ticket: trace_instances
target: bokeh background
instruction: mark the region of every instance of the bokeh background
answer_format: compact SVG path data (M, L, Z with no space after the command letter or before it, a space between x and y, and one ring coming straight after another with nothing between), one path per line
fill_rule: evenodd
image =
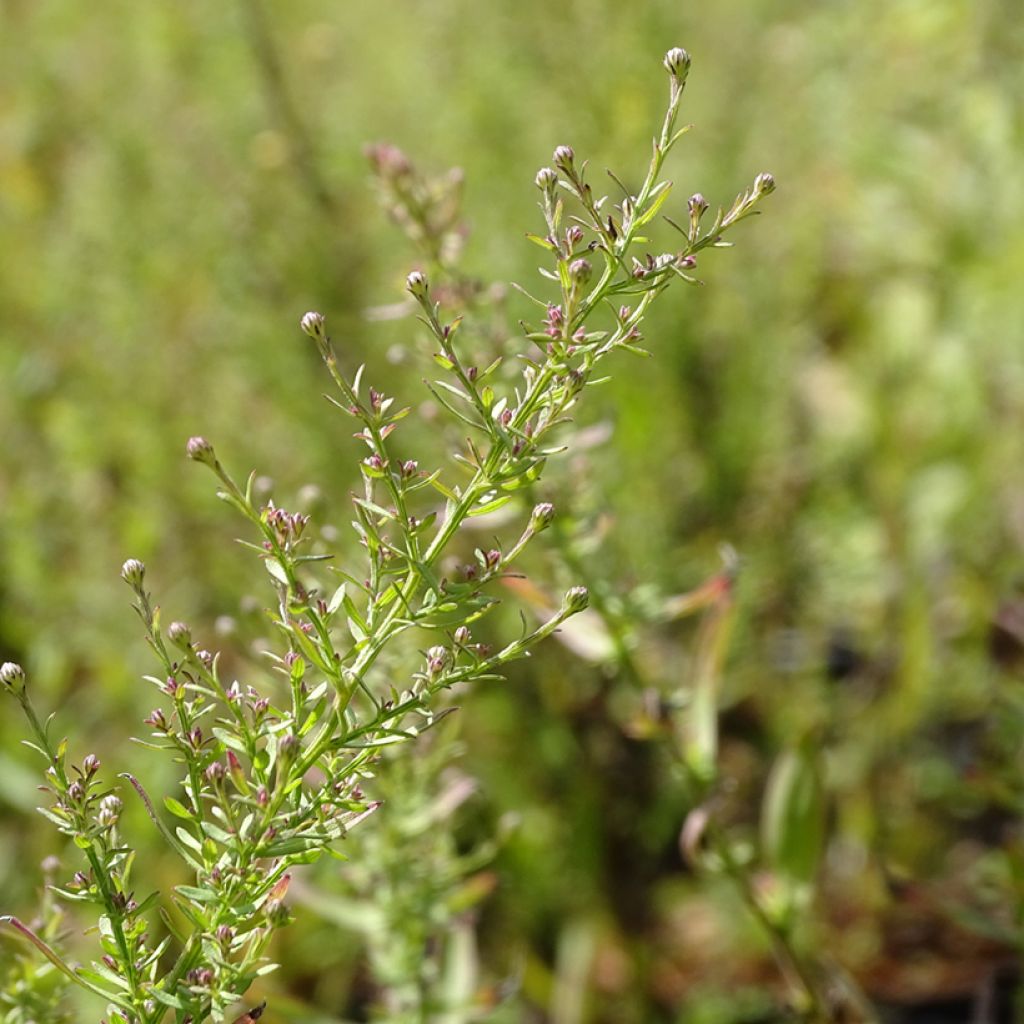
M377 204L362 146L391 140L428 171L463 168L469 236L461 268L481 280L534 282L537 252L522 236L539 226L532 177L558 143L634 179L643 170L663 102L662 52L683 44L695 58L682 116L697 125L672 157L676 217L693 190L725 203L764 169L780 184L764 212L700 265L705 284L662 301L646 332L654 359L629 361L592 397L581 422L601 443L551 473L592 533L580 556L611 596L640 603L691 590L717 570L719 544L732 543L744 561L724 684L723 765L734 786L733 825L756 827L758 794L773 758L810 734L818 738L829 799L829 845L813 920L814 938L894 1020L946 1006L961 1021L995 969L1012 973L1024 944L1024 833L1020 831L1024 637L1024 19L1015 0L717 0L716 4L441 0L141 3L4 0L0 19L0 655L24 663L41 706L54 708L75 746L159 780L162 766L127 741L152 701L139 676L152 668L117 570L125 556L143 558L163 606L214 636L257 614L262 572L233 541L239 526L182 452L186 437L203 433L240 475L255 467L281 500L299 494L346 541L356 452L348 427L321 398L326 379L296 321L308 307L324 311L339 349L409 402L422 400L423 340L412 321L367 318L366 310L397 302L416 255ZM502 834L472 918L481 974L510 1020L718 1022L779 1019L782 991L768 948L727 884L694 877L675 843L687 807L668 759L631 729L630 681L612 659L580 658L553 641L507 683L462 696L459 772L477 785L458 818L463 847ZM372 986L342 867L329 864L308 881L339 900L304 909L276 952L284 968L266 983L270 1022L364 1020ZM47 853L73 861L36 813L38 773L11 703L0 715L0 890L4 909L31 915ZM686 686L695 631L681 621L644 631L634 652L666 692ZM140 816L134 835L154 885L171 869ZM530 581L547 594L574 580L540 561ZM420 463L445 455L423 431ZM509 298L511 323L528 310Z

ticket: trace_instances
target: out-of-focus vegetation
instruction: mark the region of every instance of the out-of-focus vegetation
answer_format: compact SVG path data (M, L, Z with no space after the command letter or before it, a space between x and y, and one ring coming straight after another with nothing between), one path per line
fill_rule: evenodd
M645 331L655 358L634 362L590 402L592 450L557 471L591 542L573 550L614 598L640 603L691 590L715 572L722 541L741 553L736 619L725 667L719 773L732 781L722 813L736 834L756 830L765 775L781 753L813 744L828 797L827 844L804 944L824 951L872 999L906 1018L924 1003L969 1004L1014 972L1024 946L1024 844L1020 766L1024 648L1024 185L1024 23L1011 0L900 0L612 4L329 3L102 4L10 0L0 11L0 437L0 655L22 663L80 752L163 771L127 741L150 702L137 677L151 666L116 571L128 554L146 560L166 608L243 647L260 616L259 575L231 544L238 527L181 456L184 438L204 433L232 463L257 466L269 494L300 498L345 532L357 447L323 401L321 368L294 326L307 307L329 314L337 346L410 401L422 394L413 323L365 315L396 300L415 254L378 209L362 145L389 138L428 168L463 167L469 236L461 267L480 279L530 281L537 258L522 232L538 229L533 173L565 141L603 167L644 149L658 110L648 72L669 45L685 44L696 61L682 116L698 125L674 156L675 218L697 185L724 200L765 168L780 182L766 216L743 232L742 247L699 266L706 285L665 301ZM455 813L463 853L503 834L472 901L480 981L509 1020L714 1022L776 1019L783 994L767 943L727 882L695 875L677 849L688 793L662 746L642 738L634 674L590 645L590 662L552 642L508 683L461 695L462 771L477 787ZM356 1019L374 999L365 950L375 939L355 908L379 880L327 864L306 882L317 893L276 952L284 968L266 984L270 1021ZM35 766L18 748L22 725L8 707L0 721L0 887L3 909L30 914L54 836L36 815ZM643 676L690 686L698 635L684 620L646 631L632 656ZM454 857L412 829L414 866ZM575 580L539 566L530 583L546 595ZM430 906L447 919L460 899L441 887ZM159 878L163 854L154 838L150 871ZM531 314L510 292L512 318Z

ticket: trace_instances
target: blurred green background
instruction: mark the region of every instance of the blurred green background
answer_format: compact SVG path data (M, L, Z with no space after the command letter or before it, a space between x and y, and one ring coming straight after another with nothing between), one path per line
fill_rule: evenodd
M163 3L6 0L0 6L0 656L24 663L40 699L84 752L159 772L127 738L152 701L138 676L152 668L117 568L128 555L145 560L162 605L208 631L245 617L262 572L233 542L239 526L182 452L187 436L205 434L238 475L256 467L282 501L316 482L317 518L347 532L356 445L321 396L327 381L296 321L310 307L327 313L338 349L407 402L422 400L422 340L411 320L370 321L366 309L398 301L414 254L377 205L361 147L392 140L426 169L465 169L466 272L486 280L534 283L537 252L522 237L539 226L532 177L559 143L633 181L642 173L663 102L662 52L683 44L695 58L682 115L697 126L671 159L675 218L693 190L725 203L764 169L780 184L764 212L700 264L705 286L666 299L645 331L654 359L624 363L610 386L593 391L585 422L612 426L608 442L553 471L604 524L587 560L611 589L683 593L714 573L722 541L741 552L740 617L728 660L723 765L736 784L734 822L751 824L766 765L803 735L819 735L827 759L831 837L814 927L820 944L894 1014L933 1000L970 1000L994 967L1019 960L1024 916L1021 750L1024 615L1024 20L1016 0L719 0L715 4L437 0ZM685 806L666 760L623 725L620 679L551 643L506 685L463 696L463 770L479 783L462 828L485 836L509 813L520 819L492 866L496 881L477 925L483 976L517 991L514 1020L711 1022L773 1019L780 988L765 945L727 887L694 880L675 849ZM358 1019L368 989L358 940L308 910L280 944L269 1021ZM35 813L37 773L11 704L0 717L0 890L4 909L30 914L53 835ZM650 631L636 654L659 678L685 685L694 632L685 622ZM136 837L159 877L161 855L141 818ZM445 454L422 437L421 464ZM512 297L512 322L529 311Z

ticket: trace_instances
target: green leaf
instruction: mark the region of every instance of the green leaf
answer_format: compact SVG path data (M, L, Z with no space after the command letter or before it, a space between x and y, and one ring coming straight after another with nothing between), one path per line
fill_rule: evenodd
M184 1010L185 1006L178 997L159 988L152 988L148 992L156 1001L171 1008L179 1010Z
M164 805L171 813L180 818L187 820L192 820L192 814L188 811L186 807L173 797L168 796L164 798Z
M185 885L175 886L175 892L194 902L201 903L212 903L217 901L217 895L214 891L209 889Z
M498 510L512 500L512 495L501 495L483 504L475 506L468 512L468 517L477 517Z
M327 614L332 615L337 611L345 597L347 584L343 582L335 591L328 603Z
M635 223L636 227L642 226L652 220L668 197L671 190L671 182L662 182L652 191L650 204L647 208L637 219Z
M549 241L547 239L532 233L526 233L526 238L535 244L548 251L555 251L556 247Z
M202 845L198 839L182 827L175 827L175 833L181 842L202 856Z
M285 586L289 585L288 577L284 569L276 559L268 557L264 559L264 564L269 574Z
M430 478L429 482L431 486L448 499L453 502L458 502L459 498L458 494L449 488L441 481L436 474Z
M816 874L825 841L825 804L819 759L816 752L807 742L800 747L782 753L775 762L769 777L763 802L761 821L762 849L767 860L774 869L798 884L811 885Z

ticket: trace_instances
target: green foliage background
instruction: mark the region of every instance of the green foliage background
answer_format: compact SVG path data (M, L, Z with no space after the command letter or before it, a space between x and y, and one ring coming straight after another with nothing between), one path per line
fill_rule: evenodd
M266 86L245 3L8 0L0 9L0 654L25 664L42 705L58 708L60 727L111 765L148 758L126 742L151 701L137 677L151 668L117 568L128 555L144 559L168 614L211 628L263 581L232 540L239 526L182 456L186 437L203 433L236 470L257 467L284 497L315 481L324 496L318 512L345 531L356 446L324 401L322 369L295 324L308 307L327 313L338 349L408 401L420 397L421 364L394 354L420 337L410 321L368 322L366 308L397 301L413 256L374 202L361 145L390 139L428 169L465 168L469 271L485 279L531 282L537 258L522 233L538 228L532 177L559 142L626 176L640 173L662 100L661 53L682 44L695 56L683 116L697 125L671 166L676 216L692 190L725 203L760 170L772 170L780 188L732 250L700 264L705 284L664 303L646 334L655 359L629 363L589 404L592 421L614 425L609 443L588 455L587 492L610 525L590 557L605 579L685 592L715 571L718 544L733 543L745 562L727 677L727 769L738 779L737 821L752 821L760 780L774 755L812 732L828 747L832 838L821 942L880 1000L900 1003L969 991L985 968L1020 948L1020 652L1024 650L1024 185L1024 22L1012 0L721 0L713 4L669 2L265 2L265 13L294 107L312 138L312 164ZM550 643L526 673L463 700L464 770L480 781L465 830L485 835L509 812L521 819L494 866L498 882L478 925L485 974L519 978L528 1020L743 1021L769 1011L777 985L764 947L726 889L695 883L675 854L681 790L653 748L627 736L616 713L616 681ZM305 910L284 944L270 1020L343 1019L363 997L358 942ZM34 813L37 778L11 707L0 718L0 884L4 908L28 913L52 836ZM662 629L641 655L684 687L693 634L685 624ZM843 681L833 677L843 656L856 667ZM311 165L328 195L309 187Z

